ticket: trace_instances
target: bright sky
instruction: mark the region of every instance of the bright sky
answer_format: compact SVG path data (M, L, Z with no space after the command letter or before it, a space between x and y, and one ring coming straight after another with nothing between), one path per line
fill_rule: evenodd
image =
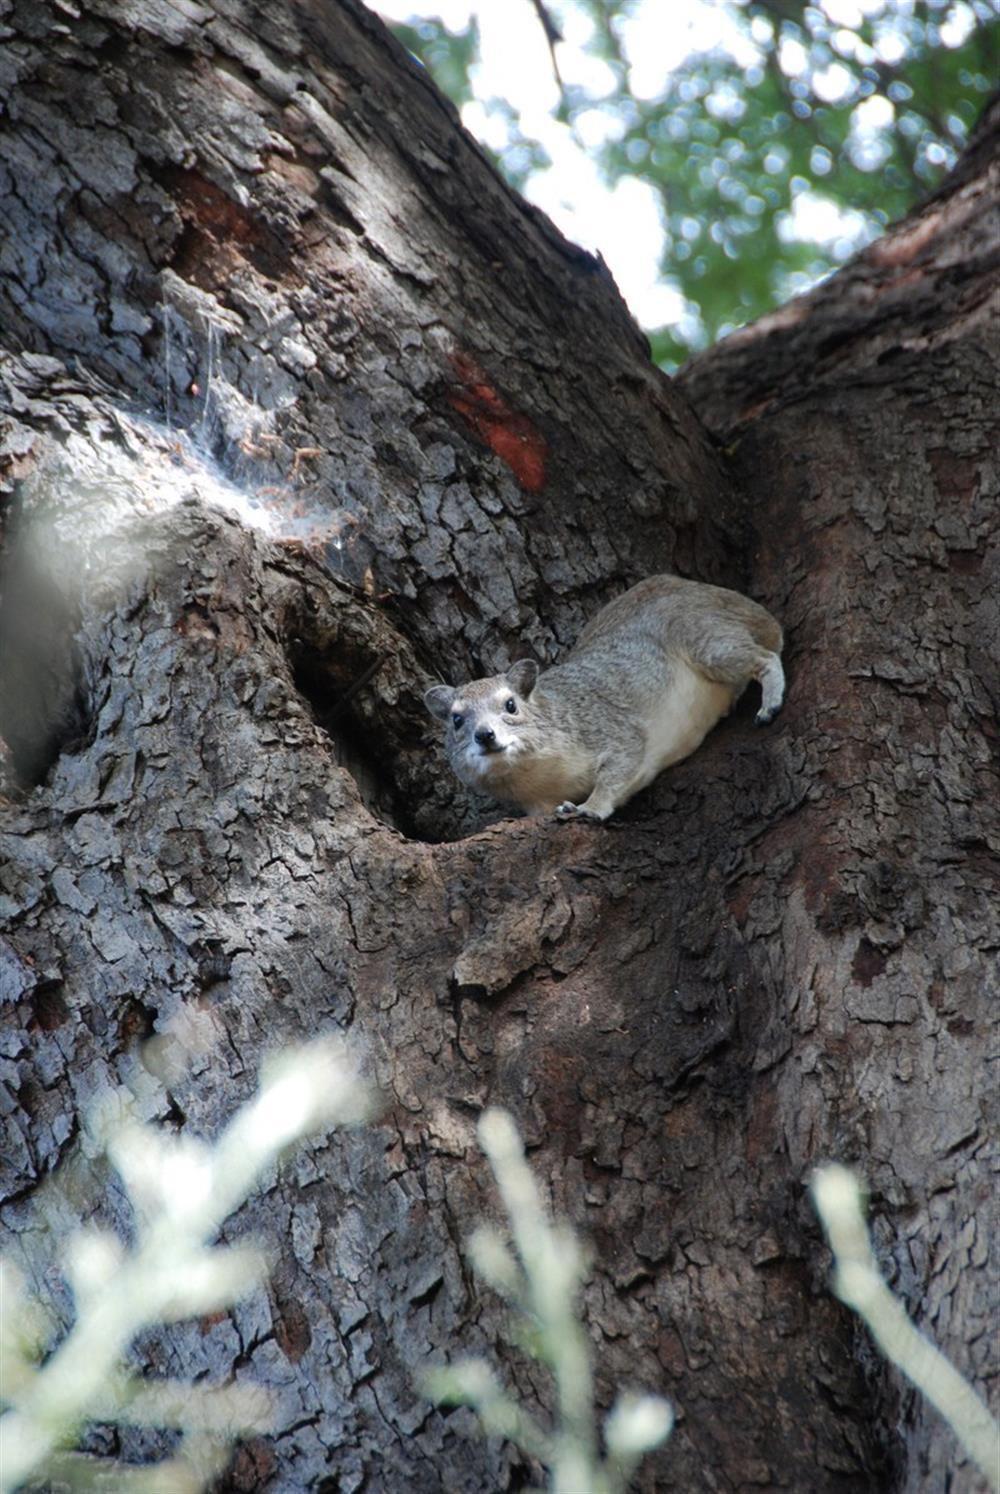
M387 20L411 20L415 14L440 17L450 30L463 29L475 11L480 25L481 59L471 74L476 99L462 107L463 121L472 134L497 151L509 144L505 120L490 116L478 98L502 97L520 114L524 134L541 142L553 165L529 178L526 193L572 240L603 255L634 315L648 329L674 323L684 337L692 332L682 295L662 280L659 265L663 239L658 201L652 189L637 179L623 179L612 189L605 183L589 155L616 127L613 114L595 107L579 117L577 138L550 114L559 99L549 50L532 0L369 0ZM719 0L635 0L630 16L622 22L625 47L630 60L630 89L636 97L658 97L670 72L682 65L692 52L722 45L746 66L761 54ZM814 189L797 193L784 233L789 237L838 246L837 258L866 242L871 232L860 214L844 212ZM552 5L565 37L556 50L563 79L599 97L614 86L607 66L583 51L592 23L571 5ZM819 0L829 19L846 30L859 25L863 14L885 16L876 50L858 61L894 61L904 42L888 0ZM888 122L877 113L892 106L875 96L854 112L859 144L870 151L880 151L880 134ZM843 95L851 80L845 67L835 62L812 81L817 92L832 102ZM941 36L955 46L974 23L969 5L957 0ZM806 68L806 53L798 42L785 42L780 59L783 70L790 76Z
M524 195L546 212L570 240L603 255L633 313L644 326L654 327L679 321L684 315L684 298L660 281L658 262L662 244L659 210L653 190L637 180L622 180L612 191L567 127L553 119L551 112L559 100L549 50L531 0L435 0L423 7L410 0L370 0L386 20L408 20L417 12L439 15L449 29L463 29L474 10L479 16L482 57L474 72L475 94L502 97L521 113L523 132L538 139L552 160L551 169L531 176ZM671 0L671 24L664 36L662 0L645 0L635 21L637 54L656 54L657 66L641 64L633 75L633 85L655 94L666 68L679 65L701 38L695 27L705 24L705 0ZM589 29L584 18L569 12L563 22L565 41L558 46L559 66L566 83L579 83L598 95L613 84L603 64L582 51ZM478 138L497 150L508 143L504 121L490 118L483 106L475 99L462 109L463 123ZM611 121L596 108L583 116L578 129L586 147L599 145ZM652 22L652 10L659 9L656 45L650 48L641 30ZM719 10L714 11L713 36L718 32Z

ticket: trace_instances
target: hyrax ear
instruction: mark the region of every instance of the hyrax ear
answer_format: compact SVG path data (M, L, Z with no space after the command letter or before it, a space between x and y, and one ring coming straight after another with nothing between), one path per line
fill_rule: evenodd
M455 693L452 687L444 685L436 685L426 691L423 698L425 706L431 715L439 720L447 720L450 714Z
M523 699L528 699L536 683L539 672L539 666L535 661L528 659L523 659L516 662L507 669L505 677Z

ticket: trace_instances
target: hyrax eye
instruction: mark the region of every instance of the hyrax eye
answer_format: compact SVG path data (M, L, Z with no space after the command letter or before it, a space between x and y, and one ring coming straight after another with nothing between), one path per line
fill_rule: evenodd
M505 703L505 707L504 708L506 712L513 714L517 712L517 704L514 697L510 697Z
M462 726L465 718L461 713L452 713L452 723L455 730L459 730Z

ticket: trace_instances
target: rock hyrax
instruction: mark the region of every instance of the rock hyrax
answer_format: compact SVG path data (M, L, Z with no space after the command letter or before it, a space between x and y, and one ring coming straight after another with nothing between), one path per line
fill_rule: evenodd
M459 686L435 685L423 697L430 713L446 724L446 750L455 773L467 785L535 813L554 811L559 817L604 820L667 767L692 753L719 719L726 714L750 680L759 680L763 697L755 720L761 725L771 721L783 703L782 628L763 607L734 591L663 574L645 579L606 606L586 627L566 660L540 673L537 664L524 658L503 673Z

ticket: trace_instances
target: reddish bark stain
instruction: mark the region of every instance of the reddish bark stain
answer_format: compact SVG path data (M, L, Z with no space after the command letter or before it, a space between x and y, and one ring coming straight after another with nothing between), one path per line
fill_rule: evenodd
M212 234L220 242L253 243L260 240L267 231L245 210L215 185L191 169L176 168L172 175L177 196L184 215Z
M512 409L494 387L481 367L468 354L456 352L449 359L462 385L448 392L449 402L479 437L507 464L523 487L533 492L541 490L545 480L546 443L528 417Z
M221 189L192 169L176 167L164 172L163 183L175 198L185 228L174 246L172 266L176 273L204 289L214 290L248 260L268 278L279 278L289 285L297 284L288 246L256 215L228 197Z

